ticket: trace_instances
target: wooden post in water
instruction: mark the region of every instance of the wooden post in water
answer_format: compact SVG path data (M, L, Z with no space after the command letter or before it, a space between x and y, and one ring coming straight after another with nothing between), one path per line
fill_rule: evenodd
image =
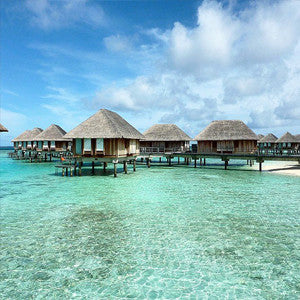
M159 159L159 163L163 162L162 161L161 156Z
M50 152L50 162L52 162L52 154Z
M204 158L203 161L203 165L206 166L206 158Z
M178 166L180 163L180 157L178 155Z
M260 160L259 165L259 171L262 172L262 162Z
M198 167L197 166L197 158L195 156L194 163L194 168Z
M47 160L47 153L45 153L45 163Z
M169 166L171 166L171 157L169 157L168 160Z
M135 173L136 169L136 159L134 159L133 162L133 170Z
M106 172L107 164L107 162L104 162L103 165L103 171Z
M150 158L148 158L146 159L148 168L150 168L151 164L150 166Z
M250 167L252 167L252 160L250 160Z
M186 161L186 165L189 165L189 158L187 156Z
M124 161L123 163L124 173L127 174L127 161Z
M227 170L228 164L228 160L225 160L225 170Z
M92 173L94 176L95 172L95 163L96 162L92 161Z
M114 163L114 177L117 177L117 163Z

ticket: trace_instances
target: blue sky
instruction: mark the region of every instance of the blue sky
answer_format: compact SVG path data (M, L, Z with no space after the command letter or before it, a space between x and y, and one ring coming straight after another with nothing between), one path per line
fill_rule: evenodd
M68 131L102 107L119 113L139 130L143 131L155 123L176 123L193 137L214 119L241 119L257 133L273 133L280 135L287 131L300 134L300 1L178 1L172 0L158 1L99 1L77 0L69 1L29 0L25 1L1 1L1 121L11 132L1 135L1 145L7 145L12 138L25 130L36 126L44 128L55 122Z

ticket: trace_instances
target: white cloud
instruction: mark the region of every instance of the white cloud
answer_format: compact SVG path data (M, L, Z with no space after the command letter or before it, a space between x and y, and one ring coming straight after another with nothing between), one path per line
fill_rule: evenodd
M254 3L242 11L235 11L234 5L226 8L214 1L204 1L198 10L198 21L196 26L190 28L176 21L173 28L164 32L156 28L144 32L154 37L164 54L157 56L157 69L148 75L139 76L126 83L115 83L100 89L91 104L94 108L104 106L117 110L135 112L139 119L139 112L144 112L139 122L142 123L142 117L150 118L151 113L155 115L156 121L179 123L193 133L192 126L198 130L214 119L242 119L254 128L297 127L297 122L300 118L299 83L300 65L300 2L295 1L263 2Z
M57 87L47 87L55 93L48 94L42 97L42 98L46 99L50 99L54 100L63 101L69 103L73 103L79 101L81 97L72 93L66 89L65 88Z
M110 51L115 52L125 52L131 49L131 43L127 37L125 37L118 35L113 35L106 37L103 39L105 47Z
M64 0L59 1L41 0L26 0L26 7L31 14L31 22L33 26L37 26L44 30L49 30L62 28L67 27L74 24L84 23L89 25L96 26L103 25L105 22L105 18L104 13L102 9L99 5L92 4L91 1L85 0L74 0L70 1Z

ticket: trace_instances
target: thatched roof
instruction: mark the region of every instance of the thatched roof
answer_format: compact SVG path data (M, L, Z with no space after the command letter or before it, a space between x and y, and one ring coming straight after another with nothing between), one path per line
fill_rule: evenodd
M125 120L121 116L114 112L104 109L100 109L100 110L65 135L65 138L117 138L138 139L142 139L143 135Z
M264 136L263 134L262 134L257 134L258 139L260 140L265 137Z
M33 141L36 136L42 132L43 132L43 129L36 127L35 128L31 130L29 135L23 140L26 141Z
M201 141L210 141L233 140L258 140L257 136L245 123L239 120L221 120L219 121L215 121L211 122L208 126L195 137L194 140Z
M34 140L37 141L71 141L71 139L67 139L63 136L67 133L61 127L55 124L52 124L46 129L42 132L36 136L35 136Z
M14 142L24 141L24 139L26 139L29 135L31 131L32 130L27 130L25 131L11 141Z
M0 132L8 132L8 129L1 124L0 125Z
M297 142L297 140L295 136L288 132L285 133L285 134L278 139L277 138L276 143L293 143Z
M193 139L189 137L189 136L176 125L174 124L155 124L143 133L145 137L144 141L189 141Z
M276 142L277 138L278 139L274 134L270 133L264 137L260 140L259 139L259 143L272 143Z
M297 141L300 142L300 134L296 134L298 135L295 135Z

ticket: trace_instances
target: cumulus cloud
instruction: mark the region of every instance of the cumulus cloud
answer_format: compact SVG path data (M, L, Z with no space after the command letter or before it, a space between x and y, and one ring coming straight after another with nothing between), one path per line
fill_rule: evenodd
M300 119L299 83L300 65L300 1L255 2L241 11L237 11L234 6L224 7L220 3L213 1L204 1L198 8L198 22L193 28L176 21L171 29L165 31L155 28L144 32L156 39L163 54L157 57L157 69L149 75L140 76L127 82L115 83L99 90L90 104L95 108L103 105L116 110L140 112L155 114L157 122L179 122L186 128L193 126L204 126L213 119L241 119L254 128L270 128L274 126L290 126Z
M59 1L41 0L27 0L25 3L27 9L31 15L31 24L40 28L44 30L49 30L62 28L67 27L74 24L84 23L89 25L96 26L103 25L105 22L105 16L102 8L98 5L93 4L87 0L74 0L70 1L64 0Z

